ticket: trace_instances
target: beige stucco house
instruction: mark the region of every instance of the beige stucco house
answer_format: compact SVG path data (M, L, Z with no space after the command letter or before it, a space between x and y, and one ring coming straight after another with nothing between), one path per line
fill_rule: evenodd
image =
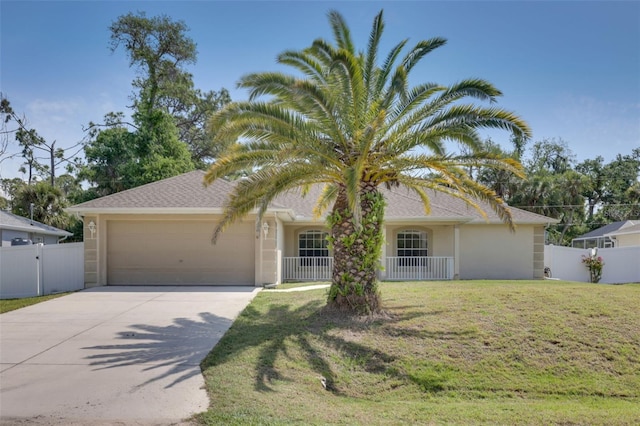
M261 223L256 224L256 215L250 216L230 226L213 246L211 239L214 229L221 216L225 199L234 184L220 179L206 189L203 185L204 171L195 171L69 207L68 211L83 216L85 227L85 285L89 287L107 285L262 285L294 280L328 280L333 259L324 239L327 231L323 218L314 218L312 212L317 195L313 190L304 198L297 192L286 193L272 203ZM543 279L545 226L556 220L518 209L511 209L518 229L514 233L488 208L486 218L457 198L439 193L431 193L431 213L427 216L420 200L405 189L398 188L384 192L387 203L384 231L385 243L382 254L380 276L382 280L469 279Z
M626 227L622 227L614 231L606 233L605 236L609 238L614 241L615 247L629 247L640 246L640 223L637 221L626 221L632 223Z

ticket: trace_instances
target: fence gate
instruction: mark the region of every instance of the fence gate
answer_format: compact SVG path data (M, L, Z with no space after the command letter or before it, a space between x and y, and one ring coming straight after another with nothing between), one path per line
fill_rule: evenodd
M48 245L39 244L26 246L0 247L0 299L29 297L78 290L84 288L84 254L83 243L70 243L72 244Z

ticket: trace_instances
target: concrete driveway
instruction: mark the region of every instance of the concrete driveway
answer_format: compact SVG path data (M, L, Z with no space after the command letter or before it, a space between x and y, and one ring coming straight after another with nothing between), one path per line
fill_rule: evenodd
M0 424L131 425L165 425L178 424L195 413L207 410L208 401L199 364L259 290L253 287L137 287L103 287L87 290L0 315Z

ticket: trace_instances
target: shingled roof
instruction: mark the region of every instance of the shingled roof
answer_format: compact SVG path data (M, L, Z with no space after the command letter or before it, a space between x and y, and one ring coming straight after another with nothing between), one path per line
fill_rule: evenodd
M33 221L27 218L13 214L9 212L0 210L0 229L4 229L28 232L31 232L44 235L52 235L61 237L68 236L72 236L73 234L67 231L48 225L41 223L37 221Z
M197 170L96 199L70 207L68 211L82 214L91 213L147 213L151 212L162 213L218 212L222 210L225 200L234 187L234 183L219 179L206 188L203 184L204 171ZM431 201L431 213L426 215L421 200L413 193L401 187L391 190L383 190L387 204L385 215L387 220L415 219L420 218L431 220L464 221L485 220L481 213L458 198L442 193L432 191L428 194ZM313 219L313 208L322 188L318 185L312 188L304 198L299 190L289 191L276 198L269 208L275 211L287 211L294 217L305 220ZM544 224L557 222L554 219L512 207L512 214L516 223L534 223ZM478 203L487 213L487 219L492 222L500 220L486 203Z
M615 233L627 227L634 226L639 223L638 221L624 220L610 223L601 227L579 236L573 239L576 240L590 239L594 238L603 237L607 235Z

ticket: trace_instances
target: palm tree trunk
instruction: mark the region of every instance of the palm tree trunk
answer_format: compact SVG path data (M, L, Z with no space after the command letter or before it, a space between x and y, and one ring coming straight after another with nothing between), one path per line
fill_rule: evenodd
M331 287L329 292L328 307L355 314L369 314L379 312L381 308L377 279L377 274L383 239L382 228L384 209L384 198L373 184L362 183L360 192L362 217L359 222L355 221L352 213L349 208L345 189L341 188L329 220L331 231L330 240L333 251L334 262Z

